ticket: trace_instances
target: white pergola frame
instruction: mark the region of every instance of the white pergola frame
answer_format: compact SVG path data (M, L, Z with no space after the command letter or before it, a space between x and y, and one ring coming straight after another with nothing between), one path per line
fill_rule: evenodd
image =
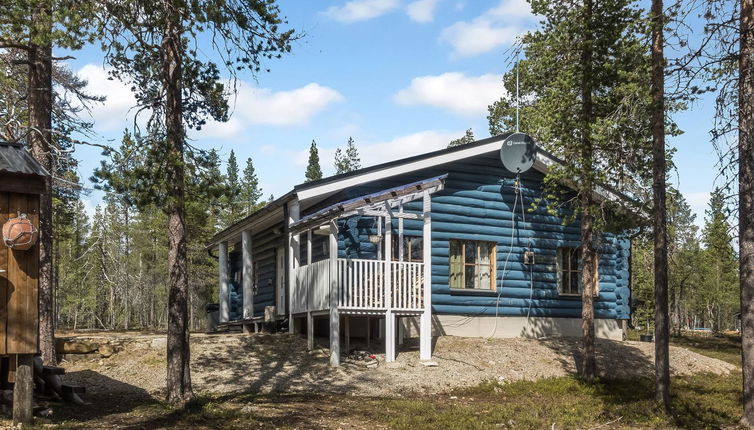
M309 265L311 258L311 237L313 231L327 226L329 238L329 261L330 273L337 273L338 236L337 219L358 215L378 217L384 219L383 259L387 262L392 261L392 218L398 218L399 252L399 261L403 260L403 219L423 220L423 278L424 282L423 309L420 315L420 360L431 360L432 355L431 346L432 337L431 318L431 195L444 189L444 184L447 174L422 181L412 183L332 205L299 220L289 219L289 267L291 271L300 265L300 234L307 234L307 260ZM329 303L331 366L336 367L340 365L340 318L338 306L339 288L337 276L331 276ZM385 289L387 297L385 314L385 349L387 362L394 362L396 355L396 315L392 309L391 292L391 264L385 264ZM422 198L422 214L404 212L402 205ZM313 318L312 311L306 312L308 347L313 349ZM294 285L293 276L289 276L289 297L292 301ZM292 306L289 306L289 326L292 333L294 317ZM298 202L294 202L293 211L289 206L289 213L298 216Z

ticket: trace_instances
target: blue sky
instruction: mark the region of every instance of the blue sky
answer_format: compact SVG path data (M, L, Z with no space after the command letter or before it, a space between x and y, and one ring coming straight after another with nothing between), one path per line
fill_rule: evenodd
M219 148L223 160L234 149L242 169L247 157L252 157L265 197L281 195L303 179L309 145L313 138L318 144L324 175L331 174L334 149L344 146L350 135L355 140L365 166L443 148L449 140L459 137L470 127L478 138L488 137L486 106L502 94L501 76L508 67L505 52L519 35L537 24L525 0L471 1L447 0L395 0L309 1L283 0L278 3L290 26L303 34L290 55L265 64L272 72L242 77L231 120L225 124L211 123L202 132L190 134L198 146ZM709 100L699 102L675 118L685 133L668 142L677 148L678 184L701 221L716 175L716 157L708 138L713 110ZM99 49L92 47L76 53L69 66L89 81L90 92L107 96L105 104L93 108L92 115L99 142L117 145L123 130L130 126L133 99L127 86L107 79ZM81 147L77 151L82 179L88 179L101 158L97 148ZM102 199L98 191L84 198L90 210Z

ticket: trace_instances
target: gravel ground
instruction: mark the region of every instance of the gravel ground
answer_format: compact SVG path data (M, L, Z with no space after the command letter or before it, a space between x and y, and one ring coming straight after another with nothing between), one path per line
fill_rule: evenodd
M198 393L269 392L303 393L307 392L373 396L399 396L415 393L436 393L458 387L474 385L487 380L510 381L562 376L575 372L580 340L563 338L543 339L495 339L463 338L447 336L438 338L434 350L435 367L424 366L419 360L417 345L410 343L403 346L396 362L384 363L384 355L376 354L378 363L376 368L367 367L364 360L346 358L340 368L334 369L328 366L329 351L321 347L307 353L305 339L287 334L236 334L206 335L192 335L192 383ZM162 398L165 387L165 337L158 335L113 334L100 336L75 336L81 340L115 345L119 352L108 358L100 358L98 354L70 355L61 365L67 369L65 380L87 386L87 396L119 397L126 394ZM599 340L597 346L599 372L603 375L614 377L651 376L653 371L653 343ZM736 368L731 364L701 355L679 347L671 347L671 372L677 375L705 372L724 374Z

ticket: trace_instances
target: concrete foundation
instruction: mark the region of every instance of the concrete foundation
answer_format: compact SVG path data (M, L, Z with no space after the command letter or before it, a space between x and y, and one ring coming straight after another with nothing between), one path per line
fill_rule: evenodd
M448 315L433 315L433 336L448 335L466 337L489 337L502 338L525 337L533 338L548 337L581 337L581 319L577 318L519 317L508 317ZM597 337L615 340L624 340L624 333L625 321L612 319L595 319L595 332ZM405 317L400 319L407 337L419 337L419 317Z

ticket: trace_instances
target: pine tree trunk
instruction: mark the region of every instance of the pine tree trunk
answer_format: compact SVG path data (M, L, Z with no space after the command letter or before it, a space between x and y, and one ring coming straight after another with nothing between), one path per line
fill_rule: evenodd
M177 17L172 16L167 19L165 32L162 43L162 62L163 86L166 96L165 116L166 134L166 152L168 159L166 166L166 182L168 186L168 203L167 207L169 244L168 258L169 278L167 352L167 399L169 403L181 408L194 399L190 375L190 357L188 315L188 291L185 213L184 131L182 117L182 56L181 32ZM167 10L175 9L168 5Z
M740 31L739 88L738 102L739 138L738 146L739 158L739 224L740 284L742 349L743 395L743 412L742 423L750 427L754 427L754 142L754 69L754 40L752 32L754 28L754 0L741 0Z
M30 132L28 140L32 156L52 175L51 142L52 114L52 70L51 47L49 43L44 47L31 43L28 52L28 103ZM53 365L57 364L54 346L53 274L52 257L53 229L52 220L52 181L49 177L45 183L45 192L40 197L39 226L39 329L39 346L44 364ZM34 12L31 32L33 41L37 32L49 32L50 28L43 23L50 23L50 11L37 8Z
M582 174L580 195L581 217L582 291L582 359L581 376L586 380L591 381L596 374L595 339L593 294L596 290L595 255L593 240L594 226L594 219L591 211L593 186L592 182L593 146L591 131L593 112L591 74L593 57L592 52L592 44L591 23L593 11L592 0L585 0L584 5L584 39L581 58L582 74L581 90L582 102L582 116L581 143L582 147L581 164Z
M662 0L652 0L651 12L652 28L652 70L651 75L653 108L652 112L653 156L653 192L654 206L653 210L654 232L655 332L655 400L662 404L666 411L670 411L669 387L670 383L669 364L669 341L667 241L666 186L665 174L666 170L666 160L664 128L664 76L663 29L664 25Z

